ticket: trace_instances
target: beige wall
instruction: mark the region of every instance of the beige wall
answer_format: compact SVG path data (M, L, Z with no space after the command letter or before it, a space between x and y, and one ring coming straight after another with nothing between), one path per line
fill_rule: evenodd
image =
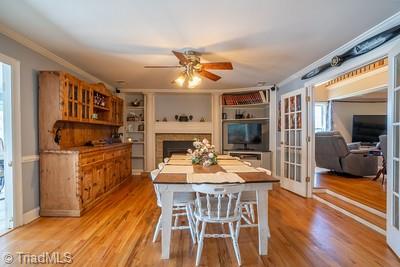
M326 87L322 85L316 87L314 93L314 97L315 101L320 102L336 99L342 99L340 98L356 95L365 91L373 90L375 88L382 88L387 86L388 79L388 75L387 68L382 68L375 72L366 74L356 78Z
M360 103L338 102L333 102L333 112L332 116L333 122L333 129L339 131L340 131L346 142L350 143L352 134L352 125L353 115L387 115L387 103Z

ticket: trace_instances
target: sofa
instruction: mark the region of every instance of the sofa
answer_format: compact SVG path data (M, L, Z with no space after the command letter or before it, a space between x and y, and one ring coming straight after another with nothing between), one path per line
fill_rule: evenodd
M351 144L349 148L339 131L331 131L329 132L318 132L315 136L315 159L317 167L324 168L339 173L349 174L355 176L371 176L376 174L378 167L378 162L377 157L368 154L368 150L361 150L359 144Z

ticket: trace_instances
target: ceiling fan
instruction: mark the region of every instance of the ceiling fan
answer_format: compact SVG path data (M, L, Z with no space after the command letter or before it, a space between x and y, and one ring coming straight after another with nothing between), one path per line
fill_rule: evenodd
M215 70L232 70L233 68L231 62L221 62L201 63L198 54L194 51L189 50L184 52L172 51L172 52L179 60L179 65L165 66L144 66L144 68L185 68L176 80L172 81L182 87L187 81L188 88L193 88L197 86L201 83L201 76L209 79L213 81L217 81L222 78L214 73L207 71L212 69Z

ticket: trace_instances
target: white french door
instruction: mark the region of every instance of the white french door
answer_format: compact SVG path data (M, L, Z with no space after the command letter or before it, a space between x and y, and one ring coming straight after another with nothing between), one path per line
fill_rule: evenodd
M386 161L387 167L387 243L398 256L400 256L400 41L389 54L389 76L388 99L388 157Z
M281 186L286 189L302 196L307 197L307 151L306 132L307 128L306 121L307 110L306 101L306 87L286 94L281 96L281 168Z

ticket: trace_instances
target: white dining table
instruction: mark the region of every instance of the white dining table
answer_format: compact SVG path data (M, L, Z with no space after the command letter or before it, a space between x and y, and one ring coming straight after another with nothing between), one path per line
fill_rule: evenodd
M175 192L193 192L192 185L187 182L186 173L165 173L161 172L153 182L158 185L158 187L161 197L162 222L161 257L163 259L169 259L170 255L171 230L172 226L173 196ZM260 255L268 255L268 237L269 233L268 214L268 191L272 189L273 183L279 182L279 180L263 172L239 172L238 174L245 182L241 184L244 186L244 191L256 191L258 211L257 209L258 221L258 249ZM198 165L194 165L193 169L195 173L214 173L224 170L218 165L214 165L209 167L205 167Z

